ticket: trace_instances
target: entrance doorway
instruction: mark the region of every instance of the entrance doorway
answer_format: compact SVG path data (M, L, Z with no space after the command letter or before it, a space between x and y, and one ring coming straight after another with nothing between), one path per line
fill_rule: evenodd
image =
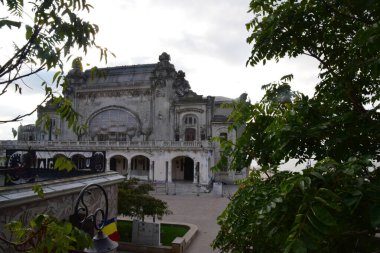
M110 170L119 172L119 173L123 175L127 173L128 161L126 158L120 155L116 155L116 156L111 157L110 162Z
M184 156L179 156L181 157L177 157L172 160L172 179L175 180L193 181L194 179L194 160L188 157Z

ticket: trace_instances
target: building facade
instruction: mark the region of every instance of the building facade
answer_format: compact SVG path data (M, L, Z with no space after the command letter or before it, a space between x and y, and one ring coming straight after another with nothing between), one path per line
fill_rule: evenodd
M95 77L90 70L82 72L80 66L75 66L68 74L70 85L65 95L72 102L72 106L80 114L79 123L88 125L86 131L77 136L56 113L56 107L50 104L38 109L38 118L48 115L51 123L48 129L36 127L35 135L29 133L18 135L25 139L33 137L38 144L49 143L54 146L54 155L64 155L71 158L76 164L78 169L86 169L86 161L89 150L105 152L106 170L114 170L129 177L161 181L187 181L203 184L207 184L213 179L229 181L242 177L244 175L226 171L215 173L210 170L219 159L221 151L217 142L213 142L211 138L219 136L235 141L237 137L236 131L228 131L230 109L223 106L224 103L231 103L234 99L210 96L205 97L192 91L183 71L177 71L170 61L170 56L166 53L162 53L157 63L99 69L100 75ZM78 150L75 152L65 152L65 147L69 150ZM239 99L244 99L243 95Z

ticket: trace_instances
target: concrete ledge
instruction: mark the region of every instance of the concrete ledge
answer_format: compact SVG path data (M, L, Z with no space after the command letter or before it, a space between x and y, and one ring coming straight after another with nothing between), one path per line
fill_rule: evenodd
M190 228L188 232L182 237L178 237L172 242L176 241L177 238L183 238L184 242L184 249L186 249L191 243L195 237L198 231L198 227L196 225L188 223L169 222L164 221L166 222L161 222L161 224L174 224L178 225L187 226Z
M52 198L78 192L85 186L92 183L96 183L105 186L111 185L122 182L125 178L125 177L116 172L110 171L103 173L74 177L66 178L62 179L50 180L33 183L12 186L0 187L0 209L8 207L21 205L33 201L42 200L37 195L32 189L32 186L37 183L42 185L44 193L44 199Z
M173 247L167 246L152 246L136 244L125 242L123 242L119 241L118 244L119 242L118 250L131 252L142 253L173 253L172 248Z

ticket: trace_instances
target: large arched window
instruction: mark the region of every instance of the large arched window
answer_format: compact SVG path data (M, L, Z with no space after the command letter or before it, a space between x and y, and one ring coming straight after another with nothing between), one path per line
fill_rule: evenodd
M92 140L103 141L125 141L130 140L134 137L138 135L141 129L139 121L132 113L126 110L119 108L111 108L102 111L95 115L89 122L90 136Z

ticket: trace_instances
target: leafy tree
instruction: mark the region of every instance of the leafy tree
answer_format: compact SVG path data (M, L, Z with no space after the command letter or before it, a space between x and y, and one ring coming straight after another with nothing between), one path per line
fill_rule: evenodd
M79 15L84 11L89 12L92 7L86 0L60 1L61 0L47 0L43 1L35 0L26 3L22 0L0 0L0 5L7 9L9 16L4 17L0 17L0 29L5 29L16 30L25 34L25 40L20 42L13 42L14 51L8 59L5 58L0 64L0 96L6 95L13 86L16 92L22 93L22 88L26 85L23 78L36 74L43 70L60 70L55 73L52 83L42 82L42 86L45 90L45 97L41 105L50 100L61 108L57 112L68 121L70 126L76 131L81 131L80 127L75 124L79 116L72 108L70 102L61 95L54 93L53 88L60 88L64 94L68 86L68 80L63 71L65 63L79 50L86 54L89 48L94 47L100 50L100 58L107 60L108 50L97 45L95 39L98 30L98 26L82 19ZM1 120L0 123L4 123L18 121L25 117L34 113L37 108L34 108L31 112L23 115L18 115L12 118Z
M145 216L152 216L154 221L157 216L160 220L163 215L171 214L171 212L168 208L167 203L159 199L153 197L149 195L149 191L153 191L154 189L151 184L145 183L141 183L136 179L129 179L119 185L118 200L118 207L119 213L133 218L137 218L144 221Z
M0 29L15 31L25 34L24 41L13 42L14 49L9 58L3 58L0 64L0 96L5 96L13 87L16 92L22 94L22 88L27 85L23 79L29 76L34 75L42 71L56 71L51 83L44 81L41 84L45 91L45 98L41 101L41 105L48 102L58 107L57 113L62 117L75 132L80 134L86 127L77 125L79 115L73 109L70 101L61 94L53 90L58 89L63 93L67 92L69 81L64 72L64 65L76 54L82 52L86 54L90 48L97 48L100 52L100 59L107 60L108 50L96 44L95 39L98 30L98 26L82 19L80 15L83 11L89 12L92 7L86 0L72 0L68 1L56 0L31 0L26 3L22 0L0 0L0 6L5 10L7 16L0 18ZM74 249L82 249L91 245L89 237L69 224L58 222L54 218L43 215L39 215L30 222L29 226L15 222L9 223L9 229L17 236L16 241L12 242L0 236L0 240L17 247L28 247L22 249L34 252L67 252ZM35 112L38 108L34 108L31 112L0 121L0 124L19 121ZM36 185L32 188L39 196L43 197L41 185ZM80 58L76 58L73 63L77 66L81 66ZM68 166L67 162L61 161L61 167ZM49 128L49 119L46 119L46 127Z
M91 238L83 231L75 227L71 223L65 222L60 222L48 215L40 214L30 221L28 226L26 226L19 221L14 221L8 224L7 225L7 229L15 236L15 241L9 241L1 237L0 240L5 242L16 250L24 252L33 252L37 253L44 252L59 252L63 253L75 250L82 250L91 246L92 242Z
M235 144L227 141L222 143L226 156L230 157L231 170L249 166L254 159L261 167L243 181L228 207L218 219L221 229L212 246L226 252L372 252L380 250L380 242L374 235L379 232L380 218L380 186L379 169L376 163L380 149L380 60L380 2L368 0L360 1L346 0L342 1L298 0L253 0L249 5L254 18L246 25L251 34L247 40L253 47L248 63L253 66L273 59L277 61L286 56L291 57L307 55L319 61L320 81L315 87L315 92L312 98L291 90L290 82L293 76L286 76L279 82L263 86L266 92L262 100L256 104L237 103L231 117L234 121L233 127L245 126L244 132ZM317 164L300 172L278 171L279 164L296 158L300 164L312 160Z

